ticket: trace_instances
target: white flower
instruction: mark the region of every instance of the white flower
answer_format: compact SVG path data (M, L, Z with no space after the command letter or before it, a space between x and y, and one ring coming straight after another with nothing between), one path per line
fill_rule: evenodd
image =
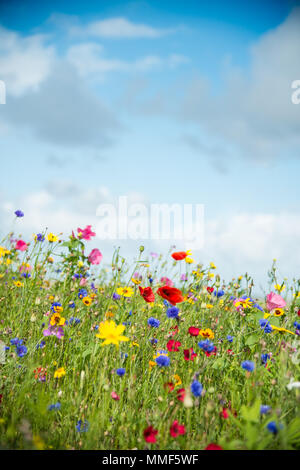
M294 382L290 382L287 386L287 389L290 390L292 390L294 388L300 388L300 382L298 381Z

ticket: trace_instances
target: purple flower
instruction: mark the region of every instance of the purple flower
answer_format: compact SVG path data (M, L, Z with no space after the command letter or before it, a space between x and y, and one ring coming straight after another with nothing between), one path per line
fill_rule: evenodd
M195 379L191 385L191 391L195 397L197 397L201 396L201 395L203 388L202 384L196 380Z
M64 336L64 332L62 327L55 326L55 325L53 326L49 324L47 329L43 330L43 335L45 336L49 336L53 335L60 339Z
M24 213L20 210L16 210L15 213L16 216L19 217L19 218L24 216Z
M248 361L243 361L241 365L243 369L247 370L247 371L251 372L255 369L255 365L254 362L250 361L246 360Z

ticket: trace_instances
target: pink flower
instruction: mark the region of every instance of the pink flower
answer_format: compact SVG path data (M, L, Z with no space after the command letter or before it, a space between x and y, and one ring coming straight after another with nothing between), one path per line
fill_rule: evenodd
M32 268L29 264L28 266L23 264L19 267L19 272L21 273L25 272L29 272L33 269Z
M18 240L15 246L16 251L17 250L24 251L28 248L28 245L22 240Z
M86 285L87 281L87 279L85 278L83 278L81 279L79 284L81 285L79 286L83 286Z
M115 400L117 401L121 399L120 398L115 391L112 391L111 393L111 397Z
M87 240L90 240L92 236L94 236L97 234L91 231L91 225L87 225L85 229L77 228L77 233L78 231L79 238Z
M160 280L161 283L164 283L164 285L169 287L173 287L173 283L171 279L170 281L170 279L166 277L162 277Z
M96 248L92 250L88 257L89 262L94 265L96 264L99 265L103 257L102 253Z
M284 299L278 294L272 292L267 295L267 308L269 311L273 310L277 308L284 308L286 305L286 303Z

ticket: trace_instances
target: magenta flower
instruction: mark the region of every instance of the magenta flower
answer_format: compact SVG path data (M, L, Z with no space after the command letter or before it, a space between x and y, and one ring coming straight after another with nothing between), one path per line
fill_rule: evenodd
M53 335L60 339L64 336L64 332L62 327L55 326L55 325L53 326L49 324L47 329L42 331L44 336L49 336Z
M91 264L96 265L100 264L101 261L103 257L102 253L96 248L92 250L88 257L88 259Z
M91 225L87 225L85 229L77 228L77 231L79 235L79 238L87 240L90 240L92 236L94 236L97 234L94 232L92 232L91 227Z
M173 287L173 283L172 280L166 277L162 277L160 280L160 282L164 284L164 285L169 287Z
M270 312L271 311L278 308L284 308L286 305L286 303L284 299L278 294L272 292L268 294L266 298L267 300L267 308Z
M28 247L28 245L22 240L18 240L15 246L15 249L21 251L25 251Z

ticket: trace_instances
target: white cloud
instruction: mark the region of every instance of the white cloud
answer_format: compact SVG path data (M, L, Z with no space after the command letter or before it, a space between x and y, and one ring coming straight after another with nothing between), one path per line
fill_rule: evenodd
M40 84L46 79L50 72L55 56L55 50L53 46L45 45L46 40L46 36L37 34L23 37L16 33L0 27L0 68L1 80L5 81L7 93L17 97L30 90L36 91Z
M88 36L106 38L113 38L117 39L126 38L158 38L167 34L169 34L175 31L174 29L158 29L142 24L133 23L125 18L120 17L118 18L111 18L104 20L90 22L89 24L80 26L76 25L70 27L69 31L71 35Z
M284 275L299 278L300 255L298 248L300 241L300 213L281 212L277 214L273 213L245 213L224 217L205 219L205 241L203 249L193 252L194 258L198 261L208 263L214 260L223 279L230 280L232 276L236 276L247 272L253 276L258 291L260 283L266 286L267 276L267 271L270 267L274 258L278 259L280 281ZM1 227L3 234L11 229L11 224L14 217L13 210L22 209L26 216L18 222L18 232L23 231L25 237L30 237L33 232L42 232L47 226L50 231L57 232L63 232L65 237L74 229L90 224L96 229L99 219L96 214L97 205L104 203L113 203L117 208L118 200L107 187L91 188L87 190L69 181L55 181L47 186L44 190L27 194L20 200L3 200L0 204ZM108 262L114 246L120 245L124 256L130 257L137 252L139 245L143 244L147 251L155 250L166 253L173 241L163 240L154 241L148 240L113 240L103 241L95 239L95 245L102 247L106 252L106 258ZM128 195L128 204L135 203L150 204L143 195L133 193Z
M180 118L189 121L195 122L212 138L222 139L224 147L233 144L238 155L244 155L258 160L263 159L267 160L276 157L286 157L293 154L300 158L300 107L292 104L291 97L292 92L291 85L293 80L299 78L300 64L300 8L296 8L282 24L273 30L264 34L250 49L250 70L243 70L226 61L224 71L224 90L213 96L210 89L210 84L202 78L196 79L189 85L180 112Z
M109 72L124 71L128 73L137 72L144 72L163 66L173 68L189 62L188 58L182 55L172 54L164 58L154 55L150 55L139 58L133 61L127 61L105 57L104 52L104 48L102 45L92 42L87 43L80 43L72 45L67 51L66 58L77 70L81 76L88 77L92 76L101 79Z

